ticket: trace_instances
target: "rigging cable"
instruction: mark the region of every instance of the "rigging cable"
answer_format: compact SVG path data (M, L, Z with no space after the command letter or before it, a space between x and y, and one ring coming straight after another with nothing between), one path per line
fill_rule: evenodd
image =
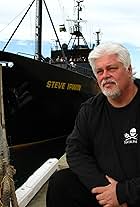
M26 8L25 8L16 16L7 24L4 28L0 30L0 33L4 31L16 18L17 20L17 17L19 17L27 7L26 5Z
M58 36L55 28L51 17L47 6L45 0L43 0L44 3L49 17L54 31L58 42L60 49L61 47L62 55L63 57L66 62L67 64L67 62L64 50L61 44Z
M27 10L22 18L16 28L7 42L2 51L4 51L8 45L15 33L22 22L30 9L35 1L36 0L33 0L33 1L29 6Z

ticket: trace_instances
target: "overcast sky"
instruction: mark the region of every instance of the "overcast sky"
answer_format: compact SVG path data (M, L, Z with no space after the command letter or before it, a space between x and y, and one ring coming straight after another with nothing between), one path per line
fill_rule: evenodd
M102 39L106 41L111 39L113 40L127 42L140 46L139 33L140 35L140 1L138 0L93 0L84 0L83 4L83 12L81 12L81 16L83 20L87 20L87 23L83 23L83 28L86 29L86 33L88 32L87 36L90 37L96 30L101 29L102 33ZM11 27L15 28L15 27L20 20L29 5L33 0L5 0L0 2L0 31L15 18L15 20L4 30L0 34L0 39L8 38L10 31ZM60 24L69 23L65 20L69 18L72 19L74 12L73 6L75 5L73 0L65 1L67 0L45 0L56 28ZM23 30L17 32L16 37L26 39L33 38L35 37L31 37L31 30L34 25L34 6L32 8L23 22L24 24L26 21L26 30L23 25ZM49 29L50 25L51 26L49 22L47 22L47 15L44 13L43 17L46 18L46 21ZM46 30L46 35L45 39L47 39L47 27L44 26ZM48 33L48 39L50 36Z
M130 48L134 56L134 67L138 69L138 64L140 64L139 58L140 48L140 0L84 0L83 4L83 10L84 11L80 12L82 20L87 20L87 22L82 23L84 35L88 42L94 42L96 38L95 33L96 31L101 30L101 40L102 42L111 40L123 43L130 46ZM32 0L5 0L0 2L0 39L1 41L9 39L10 36L24 14ZM45 0L49 10L50 14L59 36L61 41L65 39L67 43L69 38L68 33L59 33L59 24L65 24L68 32L72 22L66 20L74 18L74 5L76 5L74 0ZM35 13L35 2L34 5L30 11L14 36L15 39L24 40L34 39L35 33L34 25ZM56 39L51 25L48 16L45 11L43 14L43 40L47 40L52 41Z

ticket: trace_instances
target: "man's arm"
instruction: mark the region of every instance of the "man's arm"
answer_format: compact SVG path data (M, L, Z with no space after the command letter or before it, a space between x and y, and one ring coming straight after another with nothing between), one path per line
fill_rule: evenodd
M117 183L116 190L119 203L123 203L124 199L128 204L132 205L139 204L140 202L140 177L136 177L134 178L133 178L129 180L127 180L120 182Z
M100 186L100 185L104 186L108 184L110 184L109 183L105 177L104 173L98 168L97 163L93 150L93 146L90 141L89 136L89 127L88 129L90 123L88 123L88 114L92 112L91 111L87 111L88 109L84 107L83 106L78 114L76 119L74 128L72 132L69 136L66 142L66 153L67 161L72 171L76 174L77 174L82 183L83 183L90 191L92 187Z
M106 186L104 186L92 188L91 192L94 194L96 194L96 198L100 205L102 205L104 207L126 207L128 206L127 203L124 203L120 205L117 198L116 190L116 186L118 182L112 178L108 176L105 177L108 179L108 180L110 184Z

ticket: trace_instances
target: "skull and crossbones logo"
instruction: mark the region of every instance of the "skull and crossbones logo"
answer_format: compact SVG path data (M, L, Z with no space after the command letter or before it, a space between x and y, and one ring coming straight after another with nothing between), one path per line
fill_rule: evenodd
M124 134L124 137L127 139L124 141L128 141L130 139L138 140L137 139L138 134L136 132L136 128L132 128L131 130L130 128L130 133L129 134L127 133Z

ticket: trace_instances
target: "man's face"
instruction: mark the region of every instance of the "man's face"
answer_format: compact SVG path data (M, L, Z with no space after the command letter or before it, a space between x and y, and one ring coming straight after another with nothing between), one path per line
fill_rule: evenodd
M99 86L101 90L107 97L116 98L123 94L124 90L126 90L130 80L132 73L131 67L127 69L126 69L122 63L118 61L117 55L113 54L114 55L104 55L101 57L95 60L95 64L96 68L95 69L95 73L98 83Z

